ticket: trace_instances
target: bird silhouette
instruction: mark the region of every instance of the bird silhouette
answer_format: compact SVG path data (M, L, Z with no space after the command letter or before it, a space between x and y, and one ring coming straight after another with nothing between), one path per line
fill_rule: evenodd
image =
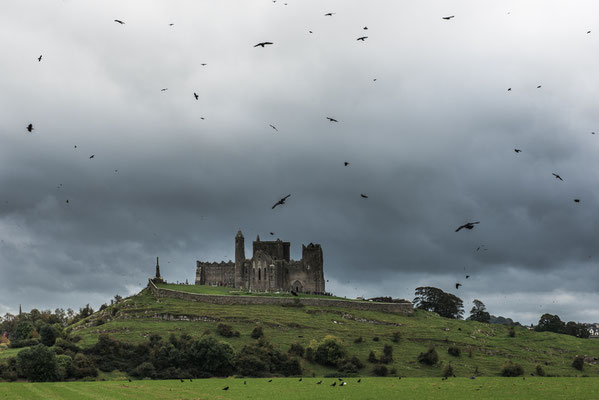
M449 20L455 17L454 15L450 15L452 16L448 16L442 17L442 19L447 20Z
M290 293L294 296L298 296L298 294L294 291L292 289Z
M358 379L357 383L360 383L361 382L361 378L359 379Z
M365 41L366 38L368 38L368 36L363 36L356 39L358 41Z
M69 200L67 198L66 203L69 204Z
M507 89L507 91L511 91L513 89L511 87Z
M466 275L465 278L468 279L469 277L469 275Z
M226 390L225 391L229 390L229 386L224 387L222 390Z
M330 117L326 117L326 119L327 119L331 122L337 122L339 121L335 119Z
M272 232L270 232L270 235L274 235L274 233Z
M38 62L41 62L42 58L42 56L41 54L38 58Z
M555 178L561 180L559 181L563 181L563 180L560 175L553 173L552 174Z
M365 26L364 25L363 30L368 30L368 28L369 27Z
M302 380L302 378L299 378L299 382L303 381Z
M179 379L181 380L179 381L183 383L185 381L183 379Z
M130 382L132 382L132 380L130 379L127 380Z
M368 198L368 196L364 194L360 194L361 197L364 198Z
M193 93L196 100L200 99L199 98L198 94L194 92L195 93Z
M334 382L329 386L334 386L332 387L336 386L336 382Z
M519 153L523 150L518 149L514 149L514 151L517 153Z
M587 34L590 34L591 33L590 29L588 32L587 30Z
M538 89L542 87L541 85L538 85L537 88Z
M252 47L257 47L261 46L263 48L267 45L271 45L274 43L272 42L261 42L257 44Z
M281 199L272 206L272 208L273 210L276 206L285 204L286 199L292 195L290 194Z
M596 135L595 134L594 130L593 132L591 132L592 135Z
M330 12L323 15L326 16L332 16L337 13Z
M92 155L88 158L91 159L92 159L96 156L94 155Z
M455 230L455 232L457 232L464 228L469 230L473 229L475 224L479 224L481 222L477 221L479 222L467 222L466 224L462 225Z
M456 289L459 289L460 286L462 286L462 284L458 283L455 284Z
M347 166L351 163L348 162L344 162L344 166Z
M272 382L272 380L271 378L268 382L270 382L268 383Z
M206 63L202 63L199 65L203 66L207 66L207 64Z
M344 386L348 384L346 382L342 382L340 385L340 386Z
M322 384L322 380L321 380L316 383L317 384L319 385Z
M174 23L169 23L169 26L174 26Z
M163 88L162 87L161 92L167 91L169 89L167 88Z
M247 385L247 381L244 381L244 385Z
M275 131L279 131L278 130L274 125L270 124L269 126L275 130Z
M122 25L125 24L123 21L116 19L113 21Z
M574 199L574 202L579 203L580 203L580 199Z
M34 130L33 126L30 122L29 126L28 124L26 128L28 130L26 131L32 132L32 130Z

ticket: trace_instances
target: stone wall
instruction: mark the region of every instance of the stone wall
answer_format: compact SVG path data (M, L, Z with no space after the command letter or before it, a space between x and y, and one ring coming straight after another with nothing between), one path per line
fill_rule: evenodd
M368 311L378 311L387 312L405 315L409 315L413 313L413 307L412 303L389 303L369 302L353 301L333 299L280 297L259 296L213 295L189 293L156 287L152 281L149 281L148 286L154 296L158 298L165 297L179 299L189 301L196 301L214 304L229 305L275 305L292 304L298 299L300 303L306 306L334 307L347 308Z

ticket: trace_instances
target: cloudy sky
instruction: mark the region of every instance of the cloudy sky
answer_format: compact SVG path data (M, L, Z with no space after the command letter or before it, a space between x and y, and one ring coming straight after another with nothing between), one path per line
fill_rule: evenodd
M0 25L0 314L33 308L98 306L115 295L137 293L154 271L155 257L160 255L162 274L170 281L194 280L195 260L217 261L234 259L234 235L240 227L246 236L246 255L251 256L251 241L259 234L265 240L270 233L292 243L292 258L300 259L302 242L322 244L328 291L347 297L384 295L412 299L416 286L436 286L463 298L467 313L474 298L484 301L490 313L534 324L545 311L567 320L599 322L599 187L599 5L594 1L422 1L288 0L232 1L1 0ZM473 230L454 231L467 221L481 221ZM272 203L291 193L286 205L271 210ZM275 44L261 48L252 46L265 40Z

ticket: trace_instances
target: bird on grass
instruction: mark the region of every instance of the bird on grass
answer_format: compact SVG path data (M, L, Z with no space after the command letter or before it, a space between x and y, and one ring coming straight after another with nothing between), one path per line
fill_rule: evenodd
M299 382L302 382L302 378L299 378Z
M445 20L449 20L456 17L453 15L449 16L446 16L441 18Z
M330 386L334 387L335 385L336 387L336 382L333 382Z
M272 208L273 210L276 206L285 204L286 199L292 195L290 194L281 199L272 206Z
M132 382L132 380L130 379L128 379L128 382Z
M252 47L257 47L261 46L263 48L267 45L271 45L275 43L272 42L261 42L257 44Z
M316 383L318 385L322 384L322 380L321 380Z
M346 382L342 382L340 385L340 386L344 386L348 384Z
M515 152L518 153L522 152L522 150L520 149L514 149Z
M272 379L271 379L267 381L270 382L268 383L272 382Z
M113 21L122 25L125 24L123 21L116 19Z
M360 41L365 41L366 38L367 40L368 36L363 36L358 38L355 40Z
M34 131L33 125L30 123L26 128L28 132L32 132L33 129Z
M341 383L343 380L342 378L338 378L338 379Z
M227 386L222 389L223 390L227 391L229 388L229 386Z
M270 124L268 125L276 131L278 131L278 130L274 125Z
M292 290L290 293L294 296L298 296L298 294L294 291Z
M462 286L462 284L458 283L455 284L456 289L459 289L460 286Z
M361 379L358 379L357 383L360 383L361 381Z
M247 385L247 381L244 381L244 385Z
M563 180L560 175L553 173L552 174L555 178L561 180L559 181L563 181Z
M42 58L42 56L41 54L38 58L38 62L41 62Z
M193 94L196 100L199 100L199 98L198 94L194 92Z
M479 224L480 222L478 221L476 222L468 222L465 224L459 227L454 231L457 232L464 228L467 229L471 230L473 229L475 224Z
M183 383L185 381L183 379L179 379L181 380L179 381Z

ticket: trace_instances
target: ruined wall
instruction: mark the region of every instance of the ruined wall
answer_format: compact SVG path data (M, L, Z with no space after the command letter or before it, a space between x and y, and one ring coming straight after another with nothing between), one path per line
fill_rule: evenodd
M285 242L279 240L275 241L253 241L253 252L254 256L259 250L269 255L276 260L280 259L284 260L289 261L290 257L290 242Z
M231 262L210 263L197 261L196 266L196 280L195 284L204 285L221 285L234 287L235 279L235 263Z

